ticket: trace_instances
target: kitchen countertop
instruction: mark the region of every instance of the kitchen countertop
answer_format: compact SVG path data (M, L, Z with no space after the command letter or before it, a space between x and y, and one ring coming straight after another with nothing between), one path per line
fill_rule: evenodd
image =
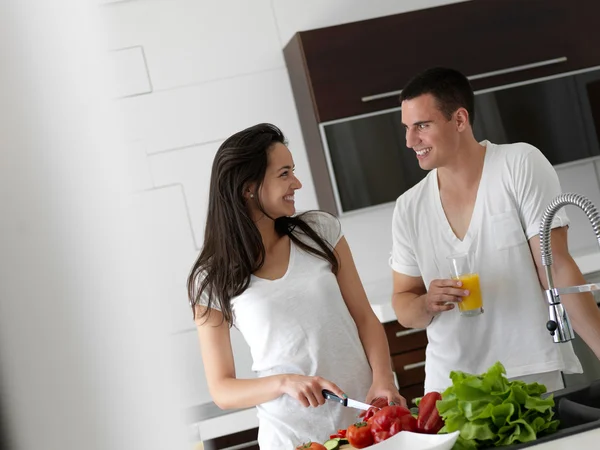
M255 408L222 411L213 402L193 407L188 410L187 420L191 425L192 440L207 440L258 427L258 421ZM390 302L392 282L390 276L371 283L365 283L365 288L373 309L379 320L383 323L397 320ZM597 429L531 447L540 450L570 450L574 448L594 448L600 439L600 429ZM600 251L585 254L573 255L575 260L581 271L585 275L600 271Z
M207 440L259 427L256 408L229 410L222 410L211 402L187 409L187 422L190 423L191 439L193 441Z
M590 449L597 448L600 437L600 428L573 435L560 439L528 447L537 450L562 450L585 449Z

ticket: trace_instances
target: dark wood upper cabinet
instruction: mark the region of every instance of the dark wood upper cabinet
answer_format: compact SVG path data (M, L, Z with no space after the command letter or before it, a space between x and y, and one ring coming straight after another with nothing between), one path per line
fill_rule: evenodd
M398 107L398 95L393 93L402 89L409 79L424 69L436 66L451 67L471 76L540 63L538 67L472 79L473 88L477 90L578 70L600 64L600 2L593 0L473 0L464 2L325 28L296 33L284 51L321 208L339 214L339 200L336 205L326 158L323 154L323 139L320 124ZM366 102L364 98L386 93L393 94Z

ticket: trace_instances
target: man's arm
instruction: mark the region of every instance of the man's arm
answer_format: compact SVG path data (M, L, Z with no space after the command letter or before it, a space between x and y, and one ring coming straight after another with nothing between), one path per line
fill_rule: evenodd
M577 294L561 295L561 301L565 307L575 330L592 350L600 360L600 311L591 293L581 293ZM553 228L551 234L551 243L553 260L552 269L552 274L555 287L566 287L579 285L587 283L575 262L569 253L567 241L567 227ZM540 240L538 234L529 240L529 244L536 266L539 279L545 290L549 287L544 267L541 260Z
M455 303L460 301L467 293L459 287L463 284L459 281L446 279L433 280L428 291L421 277L412 277L393 271L393 288L392 305L396 316L400 324L407 328L424 328L428 326L436 315L444 311L450 310L455 307Z

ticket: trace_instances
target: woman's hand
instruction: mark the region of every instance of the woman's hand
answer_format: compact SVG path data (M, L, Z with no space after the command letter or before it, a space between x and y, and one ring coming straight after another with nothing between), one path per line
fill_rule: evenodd
M393 381L387 381L389 382L380 383L374 382L371 387L366 398L367 403L369 403L379 408L390 405L399 405L407 407L407 403L405 398L401 396Z
M326 400L321 392L325 389L330 391L342 398L346 397L343 391L335 384L319 376L307 376L301 375L289 374L283 376L281 390L283 394L286 394L299 401L305 407L316 407L324 404Z

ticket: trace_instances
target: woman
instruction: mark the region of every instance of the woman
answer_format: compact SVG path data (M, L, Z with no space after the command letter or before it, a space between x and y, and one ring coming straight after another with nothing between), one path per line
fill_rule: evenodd
M234 134L223 143L217 152L212 169L207 220L203 247L188 279L188 290L198 330L208 386L214 402L222 409L257 406L259 422L259 444L261 449L290 449L308 440L323 442L339 428L345 428L356 421L358 411L324 400L322 389L369 402L381 396L386 402L405 403L395 387L386 337L383 328L371 309L337 218L322 212L308 212L295 217L294 193L303 186L294 174L294 162L280 130L271 124L260 124ZM238 327L250 347L257 379L236 379L230 336L230 326Z

